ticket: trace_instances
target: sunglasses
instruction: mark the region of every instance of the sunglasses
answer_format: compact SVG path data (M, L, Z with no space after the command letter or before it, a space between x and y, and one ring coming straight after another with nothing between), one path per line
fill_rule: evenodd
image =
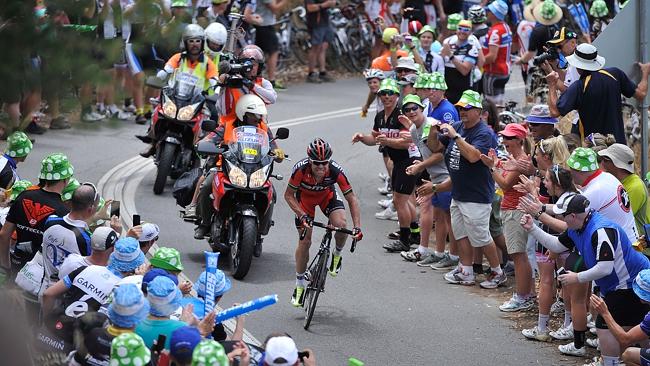
M508 140L509 141L518 139L518 137L514 136L508 136L502 135L502 137L504 140Z
M471 32L471 28L467 27L463 27L459 26L458 29L458 31L463 33L467 33Z
M80 185L84 186L88 186L92 187L94 194L94 196L93 203L98 201L99 199L99 195L98 191L96 187L93 183L89 182L85 182Z
M389 90L382 90L384 91L379 91L378 94L380 96L392 96L397 94L396 92Z
M396 69L395 72L399 74L399 73L403 73L411 71L412 71L414 70L399 68L401 69Z
M199 44L203 41L200 39L189 39L186 41L190 44Z
M404 113L408 113L417 111L419 108L418 106L414 106L412 107L406 107L402 108L402 112Z
M323 166L328 165L330 161L329 160L321 161L310 160L311 164L318 166Z

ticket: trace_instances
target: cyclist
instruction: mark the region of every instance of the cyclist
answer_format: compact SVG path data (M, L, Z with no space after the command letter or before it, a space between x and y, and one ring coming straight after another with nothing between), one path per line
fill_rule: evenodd
M345 207L333 184L337 183L349 205L353 222L354 240L362 240L359 204L351 185L341 166L331 159L332 150L329 144L321 138L316 138L309 145L307 149L307 157L296 163L284 195L286 201L296 215L296 226L302 236L295 251L296 265L296 286L293 292L291 302L293 306L299 307L303 305L306 283L305 274L307 267L312 230L311 223L315 216L315 209L317 205L328 218L329 223L336 227L342 228L346 227ZM342 262L341 253L345 244L347 234L338 233L334 235L336 243L329 269L330 276L335 276L340 272Z

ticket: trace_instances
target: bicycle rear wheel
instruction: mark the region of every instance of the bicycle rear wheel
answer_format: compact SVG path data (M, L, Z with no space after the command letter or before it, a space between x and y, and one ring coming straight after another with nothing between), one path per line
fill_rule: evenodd
M329 251L324 251L319 257L314 266L310 268L311 278L306 290L305 299L305 308L306 312L304 324L304 329L308 330L309 327L314 314L318 298L324 287L326 277L327 265L326 265L329 255Z

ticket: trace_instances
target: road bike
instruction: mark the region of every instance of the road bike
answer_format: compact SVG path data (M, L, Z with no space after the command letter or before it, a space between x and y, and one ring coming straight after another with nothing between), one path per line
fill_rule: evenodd
M340 232L350 235L354 235L352 231L344 228L339 228L318 222L312 222L312 226L324 228L326 231L321 242L319 250L317 254L310 263L306 274L308 283L305 292L305 298L304 305L306 313L304 323L304 329L308 330L313 317L319 295L324 291L327 274L327 263L331 252L330 247L333 232ZM353 240L349 251L354 253L357 241ZM304 237L306 230L300 236Z
M278 27L276 32L280 46L277 69L281 70L289 61L293 57L302 64L307 64L307 55L311 47L309 34L305 26L300 26L299 22L294 19L304 19L306 15L305 7L299 6L294 8L289 12L282 16L276 23Z

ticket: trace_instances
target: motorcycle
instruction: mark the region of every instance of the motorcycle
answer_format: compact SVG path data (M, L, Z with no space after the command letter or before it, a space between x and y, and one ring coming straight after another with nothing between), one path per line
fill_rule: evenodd
M199 166L200 160L194 151L194 144L198 137L202 121L207 117L204 111L205 98L200 87L199 89L192 80L186 80L172 77L168 85L162 86L160 80L147 79L147 86L162 87L159 99L151 99L155 106L152 116L152 128L155 136L159 137L154 158L157 170L153 188L154 194L159 194L163 192L168 177L176 179L189 170Z
M210 243L213 251L230 254L233 278L243 279L248 272L257 246L261 249L262 237L267 235L273 223L272 218L273 208L276 201L276 194L269 178L284 179L280 174L273 174L274 158L270 151L270 143L266 131L250 126L244 126L233 129L234 140L225 148L221 148L209 141L201 141L197 146L197 152L203 156L221 156L221 167L216 169L212 185L213 206L215 210L210 227ZM287 139L290 131L285 128L278 128L275 139ZM214 121L206 121L203 125L204 130L209 131L217 127Z

